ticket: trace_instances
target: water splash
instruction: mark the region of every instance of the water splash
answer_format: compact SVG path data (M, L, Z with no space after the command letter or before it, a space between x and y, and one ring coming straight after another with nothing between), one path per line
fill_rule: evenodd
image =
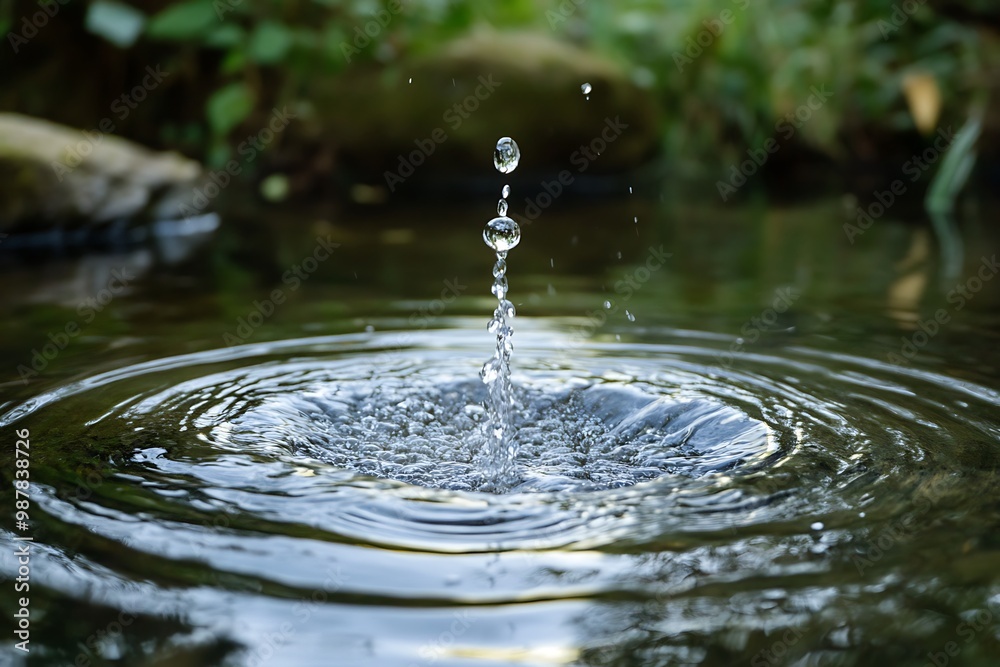
M520 228L513 219L506 217L510 187L505 184L502 189L497 211L499 215L488 222L483 232L484 241L496 254L496 262L493 269L494 280L491 291L498 298L498 304L487 326L488 331L496 335L496 348L493 358L485 363L481 372L482 381L487 385L486 407L488 412L487 439L483 454L485 474L488 480L484 490L500 491L510 487L516 479L515 459L517 451L512 417L513 401L509 362L513 347L511 339L513 332L511 321L515 314L515 307L507 298L508 288L506 254L520 242ZM510 173L516 168L521 154L517 145L510 137L503 137L497 143L493 162L500 173Z

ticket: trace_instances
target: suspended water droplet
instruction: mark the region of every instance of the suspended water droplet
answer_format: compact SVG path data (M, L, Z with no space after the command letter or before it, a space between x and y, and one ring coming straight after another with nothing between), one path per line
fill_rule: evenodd
M501 364L499 360L494 358L485 363L481 371L481 375L482 381L486 384L491 384L496 380L500 373L501 368Z
M591 83L587 82L581 85L581 90L584 95L588 95L592 92L592 88Z
M633 189L632 186L629 186L629 193L631 194L633 193Z
M489 247L498 252L505 252L518 245L520 238L520 232L519 227L515 221L508 217L502 216L493 219L488 222L484 230L483 235L484 240Z
M508 204L506 200L502 198L498 201L497 212L499 216L506 216L508 208Z
M626 309L625 314L627 318L630 322L635 322L636 320L635 316L632 313Z
M638 220L638 218L636 215L634 218L634 224L637 224Z
M511 188L510 188L509 184L505 184L502 189L502 197L505 198L509 197L511 192Z
M550 267L553 268L554 268L554 258L550 258Z
M520 154L519 148L514 140L509 137L503 137L497 142L494 154L494 164L498 171L505 174L513 171L518 165Z
M412 80L413 80L411 76L408 81L408 83L412 84Z
M604 301L603 305L605 309L610 309L612 305L610 301L606 300L607 301Z
M820 531L824 529L824 524L818 521L811 524L810 528L815 531Z

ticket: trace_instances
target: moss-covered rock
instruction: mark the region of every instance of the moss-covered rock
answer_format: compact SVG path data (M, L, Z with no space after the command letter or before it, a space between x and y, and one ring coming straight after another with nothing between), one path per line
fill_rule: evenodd
M604 134L609 121L625 127L595 160L588 160L590 173L623 171L642 163L658 150L660 113L650 94L630 80L625 71L613 62L543 33L482 30L447 44L434 53L385 69L355 66L313 95L320 129L317 139L335 144L342 161L358 178L384 182L386 172L405 175L408 162L422 175L489 174L492 148L500 136L509 135L521 145L523 159L515 177L566 169L576 172L582 162L572 163L574 153ZM415 152L424 154L424 159L408 157ZM580 87L590 83L589 97Z
M0 113L0 230L57 224L97 224L126 219L177 217L179 203L188 198L201 174L201 167L198 163L174 153L156 153L129 141L94 130L84 131L21 115Z

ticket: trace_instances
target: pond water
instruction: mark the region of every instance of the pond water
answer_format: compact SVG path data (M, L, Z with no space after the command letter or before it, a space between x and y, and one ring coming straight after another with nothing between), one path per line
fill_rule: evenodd
M477 456L484 442L485 388L478 375L495 342L484 327L497 302L490 290L494 257L480 235L493 199L402 208L230 209L200 236L178 236L176 227L85 254L66 247L59 256L4 241L0 351L8 368L0 412L4 477L13 479L15 431L30 431L30 529L2 521L3 614L16 613L14 536L31 535L31 664L338 665L855 665L996 664L1000 656L1000 283L991 272L1000 234L990 206L973 205L953 224L882 217L851 244L844 231L845 205L841 199L731 206L624 187L621 196L552 210L522 225L522 242L508 258L509 297L518 310L511 363L519 453L516 481L506 493L485 493ZM4 483L5 508L14 505L10 484Z

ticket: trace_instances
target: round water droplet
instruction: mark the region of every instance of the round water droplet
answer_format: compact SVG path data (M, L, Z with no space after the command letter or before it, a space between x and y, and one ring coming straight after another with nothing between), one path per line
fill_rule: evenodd
M511 192L511 188L510 188L509 184L505 184L502 189L502 197L505 198L509 197Z
M612 305L610 301L606 300L607 301L604 301L603 305L605 309L610 309Z
M498 201L497 211L500 216L506 216L508 208L508 204L505 198Z
M630 322L635 322L636 320L635 316L629 311L627 310L626 309L625 314L627 318Z
M815 531L820 531L824 529L824 524L818 521L811 524L810 528Z
M489 247L498 252L505 252L517 246L520 240L520 232L519 227L515 221L508 217L502 216L493 219L488 222L484 230L483 235L484 240Z
M517 166L519 161L520 155L519 149L515 141L509 137L503 137L497 142L494 154L494 164L498 171L505 174L513 171Z
M581 89L582 93L586 95L590 94L592 90L592 85L588 82L581 85Z
M638 217L636 215L634 218L634 222L636 225L638 221Z

